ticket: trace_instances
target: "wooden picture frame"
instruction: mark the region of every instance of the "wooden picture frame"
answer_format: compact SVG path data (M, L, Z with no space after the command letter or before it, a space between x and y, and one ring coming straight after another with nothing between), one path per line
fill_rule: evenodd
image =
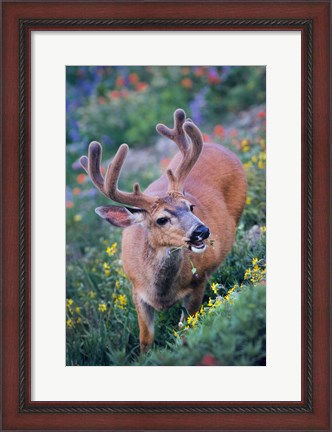
M57 3L52 1L24 2L2 1L3 39L2 170L3 174L2 191L2 300L2 360L3 430L167 430L253 430L257 429L300 430L330 430L330 408L329 267L330 260L329 237L329 141L330 113L329 108L330 74L330 2L297 1L257 3L249 1L239 3L215 2L177 2L94 2L90 1ZM83 30L122 30L254 30L296 30L302 32L302 366L302 400L298 402L58 402L32 402L30 392L31 381L30 366L31 343L30 320L31 259L30 178L30 35L33 30Z

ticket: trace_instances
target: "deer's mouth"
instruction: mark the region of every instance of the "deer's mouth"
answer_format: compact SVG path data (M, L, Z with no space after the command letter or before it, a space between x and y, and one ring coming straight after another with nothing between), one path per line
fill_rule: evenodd
M188 242L188 246L189 250L190 250L195 253L200 253L204 252L207 246L206 245L204 241L205 240L197 240L195 241L190 241Z

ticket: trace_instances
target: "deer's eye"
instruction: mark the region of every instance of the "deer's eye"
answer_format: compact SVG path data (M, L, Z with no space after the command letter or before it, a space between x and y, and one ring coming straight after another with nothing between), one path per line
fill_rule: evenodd
M161 217L163 218L158 218L156 221L158 225L165 225L169 220L169 218L165 217Z

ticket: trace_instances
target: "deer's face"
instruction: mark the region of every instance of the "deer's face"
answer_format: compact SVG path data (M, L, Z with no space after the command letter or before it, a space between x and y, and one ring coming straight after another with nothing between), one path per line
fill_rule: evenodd
M191 202L187 200L181 195L175 197L170 194L158 201L156 206L151 213L147 214L143 223L147 224L150 235L150 241L152 246L157 247L186 247L196 253L204 252L206 245L204 241L210 235L209 230L195 214L194 206Z
M185 247L196 253L201 253L205 251L206 247L205 241L210 235L209 229L202 222L194 213L194 205L180 194L168 194L166 197L157 199L151 211L115 206L98 207L96 210L97 214L113 225L124 228L138 223L143 225L148 231L150 245L155 248L164 247Z

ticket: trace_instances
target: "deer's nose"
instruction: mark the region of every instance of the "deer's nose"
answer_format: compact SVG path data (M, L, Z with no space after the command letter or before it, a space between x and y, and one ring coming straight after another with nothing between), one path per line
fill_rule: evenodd
M210 234L209 228L204 225L201 224L195 229L191 235L191 240L195 240L199 239L203 240L208 238Z

